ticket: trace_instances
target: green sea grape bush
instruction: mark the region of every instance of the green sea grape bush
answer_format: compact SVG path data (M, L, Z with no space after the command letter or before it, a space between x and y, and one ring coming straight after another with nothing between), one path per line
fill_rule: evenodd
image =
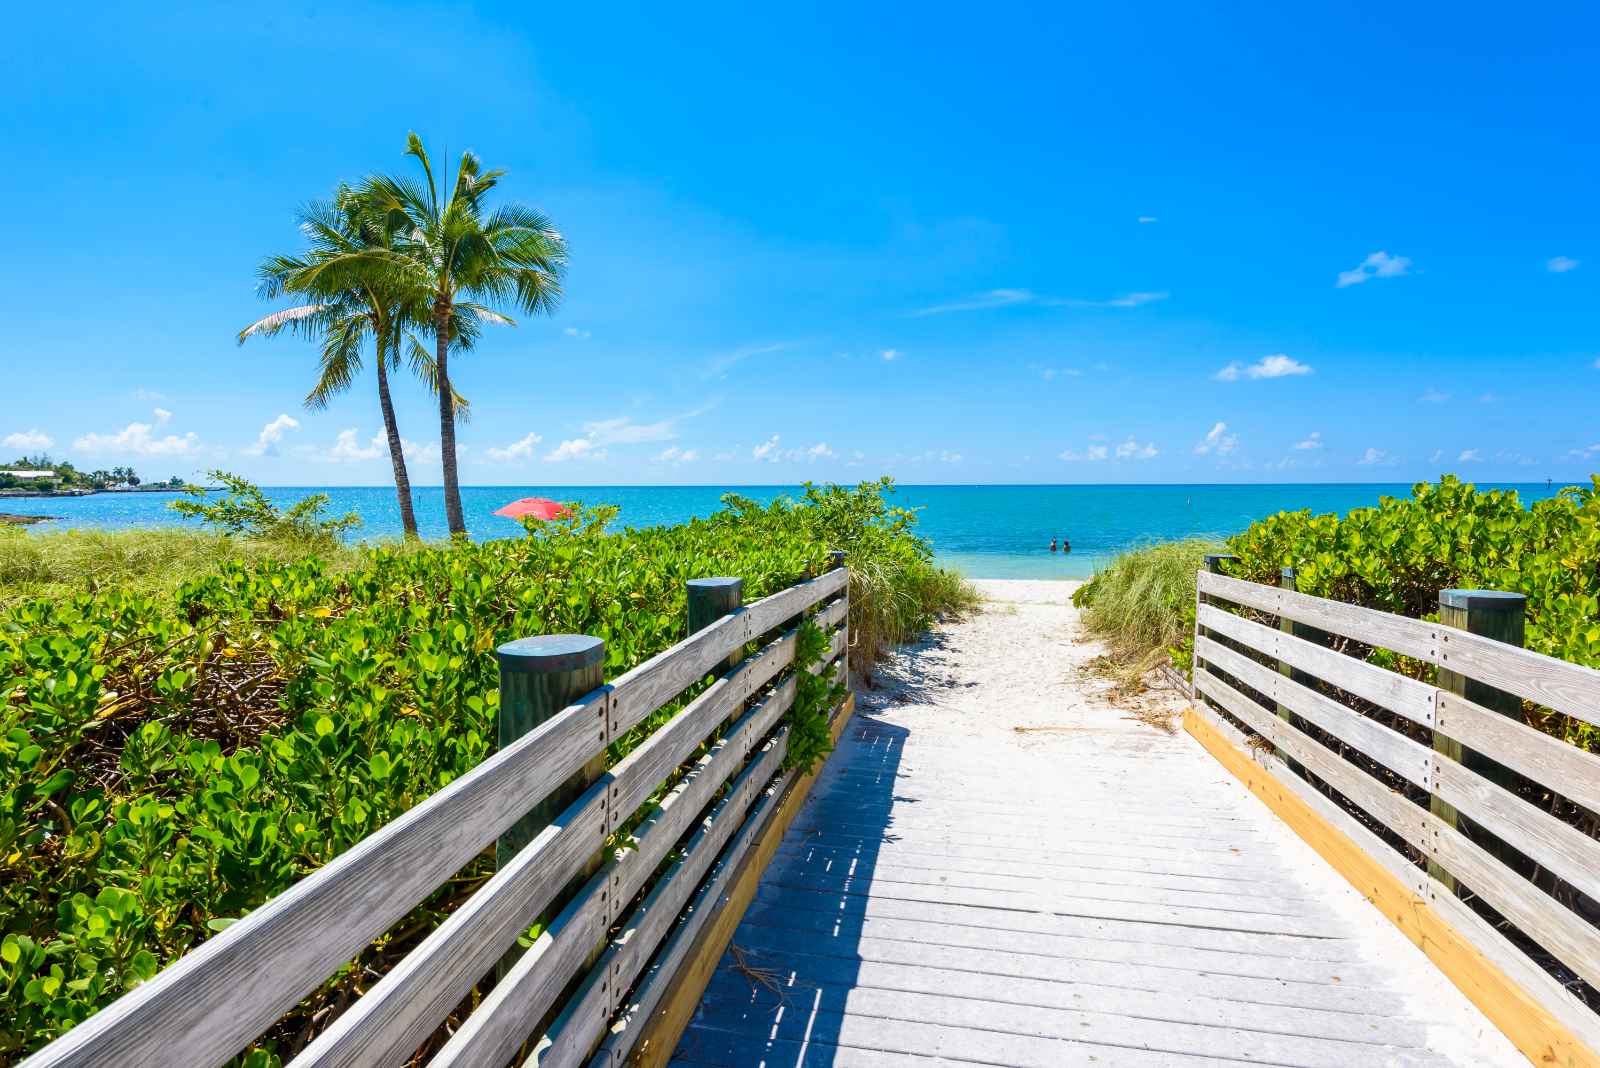
M685 580L706 575L741 575L749 598L766 596L827 568L829 550L843 546L858 565L915 590L889 610L872 602L878 587L852 587L852 616L882 612L900 621L957 607L933 599L951 580L937 576L909 515L886 504L887 482L808 489L798 499L761 507L735 498L716 515L675 526L608 532L606 512L579 510L506 541L340 549L358 557L332 568L322 554L248 561L225 557L172 592L106 583L96 590L11 601L0 607L0 1017L0 1065L13 1063L481 762L492 750L498 697L492 650L499 642L537 633L588 633L604 639L611 678L684 638ZM479 857L295 1010L250 1054L252 1066L276 1065L304 1046L334 1007L358 995L492 872L492 856ZM818 711L830 698L801 674L801 695L791 719L795 763L814 760L827 746ZM802 653L822 638L802 629Z
M252 538L296 542L319 548L333 547L346 534L361 525L360 516L353 511L335 519L323 515L330 500L328 494L312 494L284 510L274 506L258 486L242 477L220 470L211 470L207 476L224 491L218 499L210 499L211 489L194 485L185 486L185 492L192 500L175 500L168 507L185 517L199 520L228 534Z

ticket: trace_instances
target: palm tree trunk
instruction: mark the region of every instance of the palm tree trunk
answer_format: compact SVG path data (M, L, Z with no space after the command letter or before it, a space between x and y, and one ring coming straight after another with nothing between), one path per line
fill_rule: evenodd
M399 510L405 538L409 540L416 540L419 536L413 506L411 487L387 378L385 350L385 339L380 336L377 340L377 377L380 405L394 474Z
M456 449L453 392L448 376L447 362L448 352L448 308L435 314L437 388L440 407L441 430L440 435L445 503L448 529L451 535L466 533L459 490Z

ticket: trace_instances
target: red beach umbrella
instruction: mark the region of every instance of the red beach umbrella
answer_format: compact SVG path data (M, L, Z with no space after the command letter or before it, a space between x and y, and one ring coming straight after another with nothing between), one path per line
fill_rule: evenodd
M543 520L558 518L567 514L569 510L563 505L550 499L534 497L516 500L495 511L494 515L515 519L531 516Z

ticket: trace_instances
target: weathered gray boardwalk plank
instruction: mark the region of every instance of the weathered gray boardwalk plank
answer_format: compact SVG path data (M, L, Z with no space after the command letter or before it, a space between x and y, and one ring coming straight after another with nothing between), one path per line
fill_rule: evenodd
M1510 1065L1527 1063L1419 953L1190 739L1129 720L1063 674L1079 649L1066 641L1071 614L1063 607L1023 604L1013 614L989 613L900 658L898 687L860 700L855 720L775 858L673 1059L684 1068L916 1068L976 1064L1057 1068L1068 1065ZM1015 659L1015 677L975 670L972 661L999 642Z

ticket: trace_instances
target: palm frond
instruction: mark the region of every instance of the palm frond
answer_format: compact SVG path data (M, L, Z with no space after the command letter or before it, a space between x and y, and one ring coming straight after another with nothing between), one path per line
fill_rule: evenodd
M269 337L306 320L325 313L337 306L330 303L321 303L290 308L273 313L258 320L239 332L237 339L238 344L242 345L248 337L258 334Z

